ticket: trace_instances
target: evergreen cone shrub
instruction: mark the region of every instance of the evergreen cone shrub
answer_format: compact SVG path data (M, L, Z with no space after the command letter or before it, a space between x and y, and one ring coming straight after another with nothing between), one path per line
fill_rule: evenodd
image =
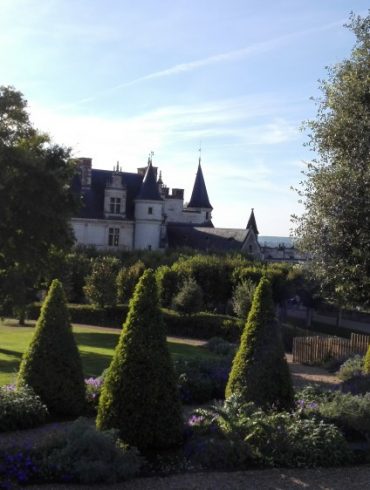
M85 407L85 386L81 361L69 321L69 317L62 285L59 280L53 280L42 307L29 348L23 355L17 379L17 386L30 386L48 408L51 415L66 417L82 415Z
M99 403L97 422L98 429L103 430L114 428L119 430L120 436L124 442L137 447L141 450L167 448L180 443L182 438L182 419L181 406L172 363L166 342L165 330L159 306L157 287L153 271L148 268L140 279L130 303L129 312L104 383Z
M226 399L235 393L240 393L246 401L251 401L263 408L269 408L274 406L280 409L290 409L293 404L293 391L289 368L284 355L284 350L278 324L275 319L274 308L270 283L266 278L262 278L256 290L249 315L241 339L240 346L235 356L226 389Z
M363 370L365 374L370 374L370 344L369 346L366 353L364 360L364 368Z

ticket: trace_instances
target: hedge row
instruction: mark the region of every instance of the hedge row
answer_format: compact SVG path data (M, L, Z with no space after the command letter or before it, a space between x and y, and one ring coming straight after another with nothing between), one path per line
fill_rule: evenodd
M192 315L182 315L167 309L162 309L166 330L168 335L181 336L192 338L207 339L217 336L222 337L230 341L238 341L244 324L235 318L225 315L206 313L199 313ZM119 305L115 307L98 308L91 305L85 305L69 304L68 309L72 323L120 328L122 325L127 315L128 309L128 305ZM28 307L28 318L34 320L38 318L40 311L40 303L34 303Z

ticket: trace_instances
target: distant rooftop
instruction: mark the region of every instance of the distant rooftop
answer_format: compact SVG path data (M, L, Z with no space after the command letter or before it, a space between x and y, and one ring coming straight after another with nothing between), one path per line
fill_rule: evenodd
M258 239L260 246L273 247L285 246L290 248L294 246L294 238L290 237L270 236L259 236Z

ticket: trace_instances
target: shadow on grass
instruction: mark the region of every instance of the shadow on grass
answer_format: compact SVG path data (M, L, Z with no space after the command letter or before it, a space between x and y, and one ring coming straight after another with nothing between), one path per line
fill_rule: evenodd
M74 332L74 336L77 344L80 346L88 346L93 347L114 349L118 341L120 332L118 329L117 334L113 333L97 332Z
M91 352L81 350L80 354L83 366L83 370L85 378L88 377L95 377L100 376L105 369L109 367L112 357L111 355L107 355Z

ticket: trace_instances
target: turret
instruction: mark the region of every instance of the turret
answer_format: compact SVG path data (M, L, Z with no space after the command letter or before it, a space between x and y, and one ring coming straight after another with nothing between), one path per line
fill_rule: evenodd
M213 209L212 205L210 203L205 183L201 166L201 160L199 157L199 162L196 176L191 198L187 206L186 210L201 213L202 215L201 221L205 224L211 221L212 218L211 213Z
M161 240L161 227L163 219L163 201L159 192L155 171L152 165L151 155L148 160L148 165L142 183L139 194L135 200L135 228L134 249L145 249L154 250L160 248Z
M247 229L252 229L257 239L259 232L257 226L255 217L254 212L254 207L253 209L252 207L251 212L246 228Z

